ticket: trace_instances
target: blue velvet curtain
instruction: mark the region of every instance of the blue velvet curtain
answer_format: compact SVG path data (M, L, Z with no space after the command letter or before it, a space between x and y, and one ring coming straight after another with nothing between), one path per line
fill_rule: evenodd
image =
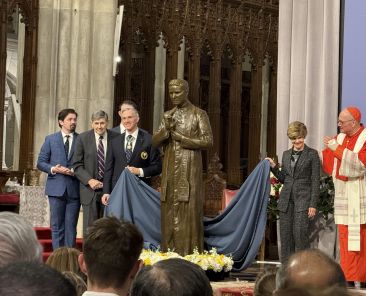
M269 162L265 160L260 163L257 166L247 179L229 205L221 214L212 219L204 218L204 224L205 246L208 250L214 247L220 253L233 256L234 261L234 270L242 270L248 267L255 258L262 240L265 230L267 215L266 209L270 192L269 171ZM119 179L110 197L109 204L106 208L105 215L112 215L124 219L133 223L138 227L144 236L145 246L153 249L159 247L160 241L160 193L150 187L133 175L128 170L124 170Z

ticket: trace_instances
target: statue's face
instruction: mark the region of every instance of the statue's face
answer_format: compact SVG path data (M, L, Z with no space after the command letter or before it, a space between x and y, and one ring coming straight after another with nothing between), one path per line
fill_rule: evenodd
M183 85L172 85L170 86L169 87L169 94L172 102L174 106L179 106L186 102L187 98L187 92L184 87Z

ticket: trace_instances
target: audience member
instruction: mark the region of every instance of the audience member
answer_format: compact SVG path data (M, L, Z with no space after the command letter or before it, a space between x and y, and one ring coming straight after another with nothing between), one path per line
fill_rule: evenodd
M270 271L259 275L256 280L254 288L254 296L269 296L273 295L273 291L275 291L276 287L276 275L275 271Z
M81 252L78 249L74 248L65 247L61 247L61 248L56 249L48 258L46 262L47 265L55 269L60 272L69 271L73 272L82 277L83 280L86 281L86 276L80 269L80 267L78 263L78 258Z
M76 291L72 284L59 272L44 264L32 262L15 262L17 263L10 264L4 267L0 268L0 296L12 296L16 295L27 296L76 296Z
M61 273L65 276L66 280L67 279L72 283L76 290L77 294L77 296L81 296L87 289L87 286L85 280L76 273L71 271L65 271Z
M291 287L296 287L313 288L319 290L334 286L338 286L346 289L347 283L343 272L339 264L318 249L306 249L298 252L292 255L286 265L282 266L278 274L277 289L285 289Z
M333 286L320 291L319 289L302 287L296 287L294 286L283 289L277 291L270 295L281 296L341 296L356 295L360 295L354 292L350 293L345 289L337 286Z
M37 239L35 232L30 224L23 217L18 214L9 212L0 212L0 267L16 261L30 261L41 262L42 258L42 247Z
M138 274L132 286L131 292L131 296L186 296L208 296L213 295L213 293L209 280L201 267L183 259L175 258L160 261L151 266L144 267Z
M320 296L320 292L319 294L314 294L314 291L312 290L307 289L303 287L289 287L287 288L278 290L273 293L273 295L278 296Z
M109 293L108 295L115 295L123 296L128 295L130 288L132 282L141 265L141 260L139 260L143 245L143 238L141 234L133 224L118 219L114 217L106 217L95 221L89 229L88 233L84 240L83 248L83 252L79 257L79 263L82 271L87 274L88 279L87 284L88 290L83 294L84 296L95 295L97 291L99 296L105 293Z

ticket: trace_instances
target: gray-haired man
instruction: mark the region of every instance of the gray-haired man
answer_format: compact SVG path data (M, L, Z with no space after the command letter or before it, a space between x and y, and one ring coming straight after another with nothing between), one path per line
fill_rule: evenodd
M103 179L104 175L105 161L108 151L108 143L115 137L120 135L107 129L108 125L108 116L106 112L102 111L98 111L92 114L91 121L92 129L80 134L76 143L75 152L73 158L73 165L75 176L80 180L80 199L83 209L83 234L86 235L88 226L90 226L94 221L102 216L103 210L103 206L100 201L102 195Z

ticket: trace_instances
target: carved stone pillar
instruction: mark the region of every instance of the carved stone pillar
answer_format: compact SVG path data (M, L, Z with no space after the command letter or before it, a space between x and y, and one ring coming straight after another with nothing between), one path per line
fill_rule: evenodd
M143 66L143 95L141 99L141 105L142 107L140 111L141 115L141 121L140 126L152 133L153 119L153 113L154 95L155 73L155 46L153 49L152 46L145 52L145 58Z
M216 152L219 156L220 154L220 115L221 111L220 107L221 81L221 54L216 54L213 58L210 63L210 70L209 91L208 114L213 134L213 146L209 152L212 157Z
M173 106L170 100L169 95L169 90L168 85L170 80L175 79L177 78L178 60L179 41L177 37L176 36L172 36L169 40L169 44L167 48L166 69L165 90L165 110L170 110Z
M166 60L166 50L163 45L163 41L160 37L158 41L159 46L155 50L155 76L154 99L154 111L153 126L153 130L156 131L159 127L164 110L165 94L165 82Z
M201 44L196 39L192 54L189 60L188 71L189 94L189 97L191 101L194 105L199 106L200 104L199 99L200 77L200 70L201 48Z
M30 83L23 82L21 116L21 133L19 155L19 170L22 171L26 169L32 169L34 161L34 134L35 130L34 126L35 120L36 92L37 63L38 59L37 53L38 31L39 1L37 0L32 0L29 4L30 9L29 13L32 17L28 25L26 25L24 45L23 75L30 79Z
M241 118L241 101L242 79L242 65L241 61L236 61L232 66L230 77L230 89L229 112L228 137L228 153L227 157L228 161L228 169L227 167L228 174L227 178L229 184L239 186L242 182L240 171L240 156Z
M6 64L6 60L7 54L6 50L7 38L7 0L0 0L0 21L2 24L0 27L0 66L1 64L0 71L0 85L0 122L4 122L4 104L5 96L4 98L5 90ZM0 163L2 163L3 153L3 148L0 144ZM0 143L4 142L3 141L3 128L0 128Z
M260 144L261 122L261 115L262 93L262 65L261 61L257 64L252 65L251 80L251 86L249 122L249 137L248 142L250 143L248 153L248 174L252 173L251 172L259 162L260 158Z

